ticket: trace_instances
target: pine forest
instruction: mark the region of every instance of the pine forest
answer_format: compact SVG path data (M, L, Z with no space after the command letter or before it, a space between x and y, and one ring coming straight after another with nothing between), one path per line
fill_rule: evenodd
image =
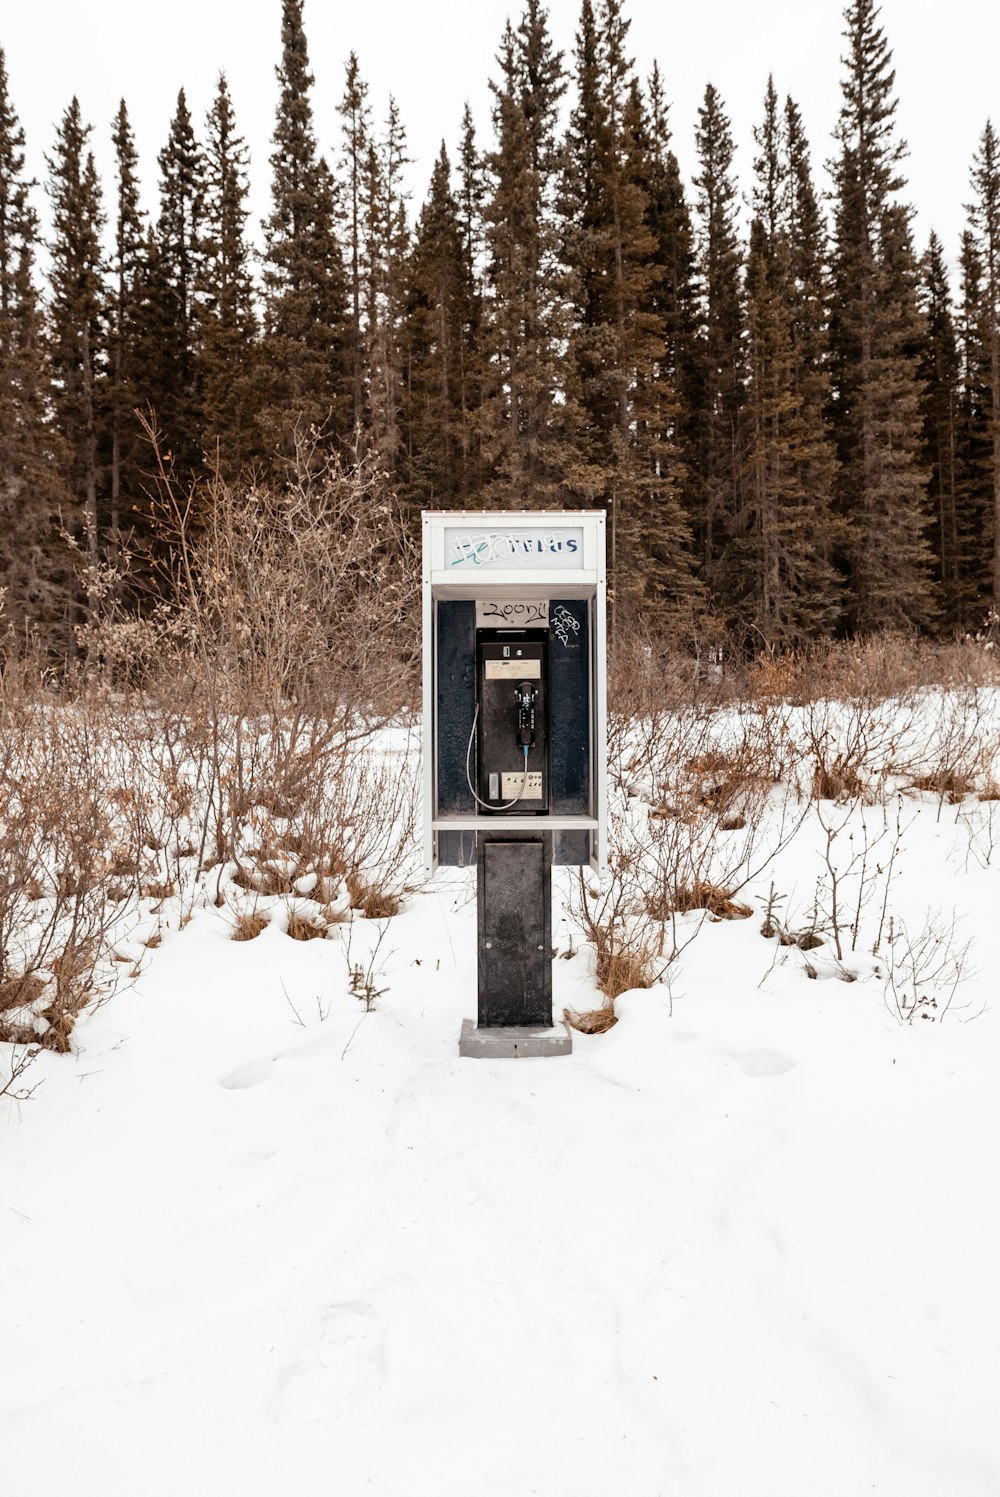
M646 631L728 641L753 654L890 630L950 637L986 629L1000 612L1000 138L989 120L968 152L967 224L959 245L915 244L891 50L874 0L852 0L844 14L841 109L832 146L807 140L798 103L764 80L751 170L738 180L726 100L709 84L696 119L697 172L684 181L672 144L670 104L659 67L631 56L625 0L583 0L571 52L557 50L542 0L528 0L498 39L489 138L479 138L467 108L451 155L443 144L420 204L406 190L407 128L395 105L376 120L357 56L343 65L339 140L320 141L312 112L316 86L301 0L281 0L278 104L269 163L250 162L225 75L206 118L193 118L183 91L156 162L139 160L126 102L98 128L71 99L47 148L45 182L29 180L16 89L0 49L0 594L5 657L39 646L55 663L80 655L102 617L144 619L169 606L190 548L245 493L272 515L310 472L354 474L355 513L337 510L329 523L386 527L366 553L389 577L411 551L421 509L606 509L615 616L640 621ZM270 174L269 213L256 227L247 205L251 171ZM108 129L117 161L113 180L100 180L93 157L94 128ZM143 211L140 185L147 181L159 208Z

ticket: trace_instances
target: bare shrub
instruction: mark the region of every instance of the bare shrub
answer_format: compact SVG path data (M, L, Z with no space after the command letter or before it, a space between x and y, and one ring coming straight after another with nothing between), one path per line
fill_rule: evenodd
M40 1082L26 1086L24 1079L27 1072L39 1054L39 1046L33 1045L7 1044L0 1052L0 1098L6 1097L11 1101L16 1102L28 1100L33 1094Z
M574 885L571 912L594 951L596 985L610 1001L631 988L649 988L656 979L655 923L647 908L642 876L641 842L637 840L627 815L617 809L610 816L611 841L607 872L600 882L582 868Z
M106 722L98 709L83 701L68 712L50 700L36 701L5 682L0 708L0 991L4 994L0 1039L24 1041L37 1039L45 1048L66 1051L79 1012L95 995L111 922L116 918L104 895L109 872L108 849L115 839L104 749Z
M844 701L822 699L807 704L798 717L795 740L800 762L809 776L808 793L814 800L841 802L865 800L873 804L882 794L912 729L915 714L911 703L893 703L866 695Z
M972 942L959 943L954 915L949 921L938 915L931 915L921 931L912 935L902 920L890 920L886 959L886 1003L901 1023L913 1023L915 1019L939 1023L951 1009L959 987L969 974L968 957Z
M821 700L838 701L865 700L871 703L909 696L927 687L955 687L995 685L1000 677L1000 660L975 639L935 641L915 635L890 631L846 641L826 639L802 644L794 652L761 654L747 672L747 686L751 696L776 694L782 700L799 706Z
M924 694L920 704L920 733L908 764L911 788L935 794L937 798L939 818L945 804L958 804L981 784L985 787L992 783L996 756L997 725L992 694L983 693L976 686L963 686L952 690Z

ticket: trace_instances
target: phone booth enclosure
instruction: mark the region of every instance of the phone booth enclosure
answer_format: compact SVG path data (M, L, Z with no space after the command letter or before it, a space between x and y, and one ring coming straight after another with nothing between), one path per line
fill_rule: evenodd
M481 798L487 799L488 773L521 770L520 757L503 752L517 747L513 721L513 692L505 703L499 681L482 681L483 660L504 648L505 636L498 631L476 631L474 600L442 600L436 604L437 813L454 817L489 813L475 803L467 781L467 763L473 764L472 782ZM558 609L563 628L561 637L544 639L536 630L531 644L541 643L543 656L536 750L529 753L529 773L542 763L543 802L524 802L519 812L584 817L590 814L592 782L590 745L594 735L588 650L590 603L580 599L553 599L549 614ZM441 866L469 866L476 860L474 831L439 831L436 852ZM553 861L558 864L590 864L592 832L562 829L554 832ZM527 637L514 634L505 637L512 649L527 647ZM478 699L481 719L473 731ZM476 688L488 688L480 697Z

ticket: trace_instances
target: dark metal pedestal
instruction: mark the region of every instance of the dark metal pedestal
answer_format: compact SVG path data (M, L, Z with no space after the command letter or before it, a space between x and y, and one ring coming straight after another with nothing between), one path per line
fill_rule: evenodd
M478 972L478 1024L480 1029L515 1026L537 1028L552 1027L551 901L551 836L544 833L504 833L500 830L479 835L477 855Z

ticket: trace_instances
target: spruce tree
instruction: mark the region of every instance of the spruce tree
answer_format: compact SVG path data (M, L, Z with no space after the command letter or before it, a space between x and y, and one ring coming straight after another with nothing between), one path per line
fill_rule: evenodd
M723 593L727 584L726 543L742 507L746 338L741 275L743 258L737 230L738 199L731 128L718 91L709 83L700 109L696 134L699 168L696 178L697 238L696 270L699 298L699 326L692 383L687 470L687 504L705 581L715 594Z
M470 107L466 102L463 113L461 142L459 160L459 190L457 196L465 257L475 285L479 289L485 242L484 207L486 188L484 164L477 146L475 127Z
M462 244L463 276L468 289L468 305L461 352L462 460L462 491L466 505L477 501L487 480L488 470L482 447L483 427L481 413L486 377L487 356L484 333L484 290L486 174L482 157L478 149L471 111L466 103L463 114L459 164L459 185L457 197Z
M992 544L992 568L991 605L994 614L1000 616L1000 140L991 122L987 120L972 167L971 182L975 196L971 209L971 220L983 266L983 330L989 369L989 429L991 452L991 480L988 510Z
M22 641L33 624L51 627L58 614L63 570L58 560L53 520L61 495L55 470L51 437L46 425L48 370L44 351L42 321L34 278L34 262L39 245L38 224L29 196L33 184L25 173L25 138L9 94L4 52L0 49L0 596L0 639L5 621L12 629L13 641ZM4 639L1 648L5 651L12 641Z
M83 123L78 100L74 97L62 118L52 156L45 157L49 172L48 189L52 205L53 237L50 243L50 296L49 313L55 425L63 444L65 480L71 508L70 527L83 537L82 551L88 568L86 589L91 612L96 602L96 572L101 556L98 516L98 402L105 357L106 306L101 239L104 220L96 168L87 144L92 127Z
M471 502L468 451L470 416L467 406L465 354L472 311L473 294L460 207L452 191L448 155L443 144L431 178L429 193L418 218L408 270L407 328L408 332L408 373L405 406L405 487L411 507L464 508Z
M266 447L277 454L291 455L297 433L334 443L348 439L351 426L351 406L346 398L347 374L345 355L349 340L343 263L336 233L334 181L324 158L318 155L310 94L313 84L302 17L302 0L282 0L282 61L277 70L280 90L272 156L272 210L265 224L263 373L264 397L260 419Z
M905 182L899 170L906 148L896 135L891 55L872 0L854 0L846 13L848 50L842 107L836 133L840 151L834 165L835 213L831 318L833 411L839 458L839 503L852 529L844 557L849 577L848 622L856 630L926 624L934 614L926 525L925 472L921 466L920 384L917 365L921 332L916 296L917 274L909 227L909 211L897 198Z
M757 630L768 647L793 645L829 626L836 619L837 599L834 573L825 555L830 542L830 455L819 413L808 397L807 372L795 343L795 315L803 292L794 270L791 222L795 183L786 148L785 127L772 79L768 81L763 123L755 132L758 150L746 288L748 335L748 387L744 426L746 450L743 506L737 513L726 552L727 600L744 622Z
M960 290L956 329L959 363L959 405L956 440L956 496L957 524L963 561L961 576L961 598L969 628L981 624L992 603L992 441L990 429L991 377L983 262L975 233L969 227L962 234L960 254Z
M577 47L578 98L569 123L565 190L566 240L574 307L569 356L584 456L594 476L591 481L609 513L611 562L617 605L630 598L658 623L691 598L689 534L678 496L677 397L664 357L668 332L661 308L652 194L664 192L665 119L660 99L659 140L655 140L626 49L628 25L618 0L603 0L596 18L588 3L583 9Z
M365 284L363 206L366 175L369 163L371 123L367 98L368 86L362 79L356 54L352 50L346 66L345 90L340 103L344 149L343 169L346 182L345 206L347 274L350 326L348 357L353 429L359 435L364 427L367 399L364 339L362 329L362 310Z
M399 422L402 393L403 325L405 306L405 263L408 241L406 199L401 176L407 162L405 134L394 99L390 98L385 134L381 142L369 141L364 193L365 262L366 266L365 311L370 440L386 472L393 473L398 459L400 439Z
M156 232L159 257L159 272L169 308L169 324L161 361L164 383L154 394L155 413L178 472L186 478L199 469L203 455L202 434L202 372L200 358L200 313L198 288L203 276L204 178L204 155L195 133L184 90L180 90L166 145L159 154L160 180L160 210Z
M489 293L485 367L491 376L480 416L485 455L496 471L484 497L492 506L550 506L558 503L565 469L555 417L555 397L560 384L560 354L565 331L562 276L553 206L557 185L556 114L565 87L561 55L554 49L541 0L529 0L516 32L508 22L498 58L502 78L493 84L495 145L486 162L490 187L485 208Z
M968 623L965 606L963 538L959 526L957 458L959 415L959 354L943 245L933 231L922 263L921 301L925 330L920 366L923 391L921 405L924 441L923 461L930 475L928 490L934 513L933 544L943 626L965 629Z
M206 121L204 162L205 180L200 269L197 287L200 313L200 355L202 375L202 442L211 465L233 478L260 452L255 419L256 319L250 263L250 250L246 240L248 152L243 138L239 136L226 77L220 74L215 99Z
M135 504L140 490L143 453L139 426L132 412L143 401L142 372L137 357L138 321L144 278L146 233L139 201L138 156L124 98L113 122L112 138L116 156L116 199L109 310L108 426L110 479L108 525L111 547L117 552L123 521Z
M646 182L647 202L647 223L654 240L653 273L649 291L652 308L658 319L663 345L660 355L660 364L673 385L683 413L691 381L695 329L694 242L691 218L677 157L671 148L668 115L659 68L655 64L649 82L649 162Z

